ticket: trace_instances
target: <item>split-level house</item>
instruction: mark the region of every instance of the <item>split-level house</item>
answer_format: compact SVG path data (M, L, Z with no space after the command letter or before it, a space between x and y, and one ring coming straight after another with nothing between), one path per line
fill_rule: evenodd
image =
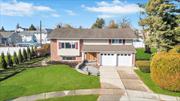
M137 38L136 37L135 33L132 29L128 28L118 29L83 29L63 28L55 28L49 35L50 42L51 48L51 60L54 61L58 61L75 62L73 61L81 62L84 60L95 62L99 66L114 66L114 67L118 66L129 67L133 67L135 63L135 49L133 45L133 40Z

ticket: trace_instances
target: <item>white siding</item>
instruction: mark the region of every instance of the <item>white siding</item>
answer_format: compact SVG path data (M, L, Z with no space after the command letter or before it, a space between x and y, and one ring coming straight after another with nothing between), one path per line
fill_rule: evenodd
M109 40L107 39L84 39L83 41L84 45L109 45Z
M58 54L58 55L63 56L80 56L80 41L78 40L58 40L57 46L58 52L57 50ZM78 42L78 49L59 49L59 42Z

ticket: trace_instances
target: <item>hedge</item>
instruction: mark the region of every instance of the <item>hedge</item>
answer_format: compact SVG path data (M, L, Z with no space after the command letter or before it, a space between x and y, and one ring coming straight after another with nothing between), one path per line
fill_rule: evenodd
M136 67L138 67L141 71L146 73L150 73L150 61L136 61Z
M173 91L180 91L180 54L178 53L170 53L164 52L160 52L156 54L155 54L153 58L152 59L151 66L150 70L151 68L151 76L152 80L162 88Z

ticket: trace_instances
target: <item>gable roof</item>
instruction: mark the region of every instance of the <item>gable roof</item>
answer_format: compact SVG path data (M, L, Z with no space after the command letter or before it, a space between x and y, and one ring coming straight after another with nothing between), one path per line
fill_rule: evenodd
M11 35L15 33L13 32L0 32L0 34L3 38L7 38L11 36Z
M49 39L110 39L115 38L113 39L119 38L128 39L132 39L136 38L135 32L131 29L130 28L114 29L82 29L66 28L57 28L53 30L48 36Z

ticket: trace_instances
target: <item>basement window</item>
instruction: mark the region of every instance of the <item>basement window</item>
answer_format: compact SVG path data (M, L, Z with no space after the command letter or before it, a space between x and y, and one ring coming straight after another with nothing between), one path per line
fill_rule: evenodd
M77 58L73 57L62 57L63 60L75 60Z

